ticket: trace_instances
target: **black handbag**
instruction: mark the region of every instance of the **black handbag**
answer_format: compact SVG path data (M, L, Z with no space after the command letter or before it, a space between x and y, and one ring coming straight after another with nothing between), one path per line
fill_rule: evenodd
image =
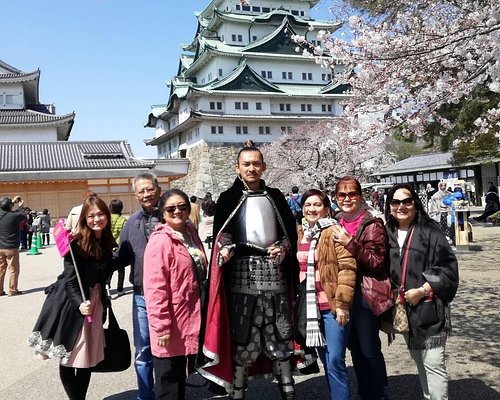
M130 367L131 363L131 350L129 338L126 330L120 328L112 309L110 300L108 308L108 328L104 329L105 338L104 359L94 367L92 368L92 372L119 372L124 371Z
M296 342L301 345L305 347L306 341L306 325L307 321L306 300L306 279L305 279L297 285L297 292L294 310L295 317L294 322L294 337Z

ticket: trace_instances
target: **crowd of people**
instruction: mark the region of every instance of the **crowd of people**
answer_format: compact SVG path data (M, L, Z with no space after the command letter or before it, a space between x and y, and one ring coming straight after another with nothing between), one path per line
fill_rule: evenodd
M140 209L127 219L121 215L124 204L116 199L108 205L93 192L86 193L81 204L70 211L65 228L72 232L71 250L75 257L64 256L64 271L46 291L47 296L28 342L40 359L53 358L59 362L60 379L69 399L85 399L93 368L104 359L103 315L110 302L109 287L112 273L118 271L118 295L124 294L124 268L131 267L134 362L138 388L137 399L185 399L187 375L195 371L205 378L214 392L227 394L230 399L245 399L249 377L265 374L275 376L282 400L295 400L294 370L306 373L304 366L321 361L331 400L351 399L345 352L350 351L357 382L357 394L361 400L389 399L389 383L380 337L380 319L392 311L390 305L381 310L382 299L370 289L369 281L387 282L396 301L404 303L410 329L403 336L419 376L423 399L448 399L445 347L451 328L450 305L459 284L457 260L444 231L447 189L442 183L425 206L411 184L396 184L382 200L371 195L368 202L357 178L350 176L340 178L331 194L311 187L301 193L296 186L286 198L279 189L267 186L261 175L267 170L262 152L249 142L237 154L236 177L231 187L214 200L209 192L202 200L176 189L161 190L157 177L150 173L142 173L133 180L133 189ZM18 226L27 216L20 198L0 202L0 214ZM10 240L18 251L19 237L0 233L0 248L14 249L3 240ZM295 304L301 286L304 291L304 318L299 318ZM0 250L0 255L15 266L15 251ZM15 273L10 277L9 294L18 290ZM296 333L303 327L303 338ZM3 289L4 268L0 276Z

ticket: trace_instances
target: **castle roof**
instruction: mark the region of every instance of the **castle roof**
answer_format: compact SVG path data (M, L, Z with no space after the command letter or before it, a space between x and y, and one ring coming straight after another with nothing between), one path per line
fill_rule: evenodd
M29 72L24 72L12 66L1 60L0 61L0 84L20 83L23 85L25 98L26 103L36 104L39 103L39 86L40 70Z
M174 166L175 162L169 161L172 165L169 173L164 167L160 170L155 169L158 160L142 160L134 157L129 144L125 141L76 142L37 142L33 143L21 142L0 142L0 182L28 181L62 179L82 179L134 177L141 172L152 171L161 176L171 176L180 174L178 169ZM183 160L178 164L185 164L187 160Z
M56 126L57 128L57 140L68 140L74 122L75 112L64 115L56 115L45 112L40 112L29 109L25 109L23 110L0 110L0 128L18 128L23 129L31 127Z

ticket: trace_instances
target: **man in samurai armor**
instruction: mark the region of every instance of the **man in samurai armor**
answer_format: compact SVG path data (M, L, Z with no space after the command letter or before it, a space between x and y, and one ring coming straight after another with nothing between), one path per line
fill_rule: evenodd
M266 168L262 154L257 147L245 145L238 154L236 169L238 175L232 186L221 194L217 204L214 225L214 242L210 270L209 296L205 323L202 328L204 364L199 370L202 375L220 385L224 385L231 399L244 399L248 376L273 372L278 382L282 398L288 400L295 398L290 362L293 351L292 303L293 289L298 281L298 268L296 260L296 247L297 237L295 221L284 196L278 189L267 187L261 177Z

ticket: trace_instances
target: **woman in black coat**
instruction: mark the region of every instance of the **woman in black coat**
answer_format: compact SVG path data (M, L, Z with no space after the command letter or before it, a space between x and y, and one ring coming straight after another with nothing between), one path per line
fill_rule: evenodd
M35 348L37 356L42 359L53 358L59 361L61 381L70 400L81 400L85 399L91 375L91 368L104 359L104 332L103 328L104 304L106 300L105 282L112 269L112 250L116 245L110 230L110 213L105 201L94 195L87 197L84 201L77 233L70 245L77 265L68 251L64 258L64 270L55 283L46 288L47 296L28 343L31 347ZM86 301L85 302L77 278L75 267L78 269Z
M408 248L408 259L403 301L405 302L409 321L409 333L405 336L412 358L416 362L421 385L425 399L448 399L448 381L445 362L445 343L451 330L450 309L449 304L455 296L458 286L458 267L457 260L438 224L428 216L418 196L409 184L396 184L388 195L385 213L389 245L390 277L394 288L400 287L402 279L403 259Z

